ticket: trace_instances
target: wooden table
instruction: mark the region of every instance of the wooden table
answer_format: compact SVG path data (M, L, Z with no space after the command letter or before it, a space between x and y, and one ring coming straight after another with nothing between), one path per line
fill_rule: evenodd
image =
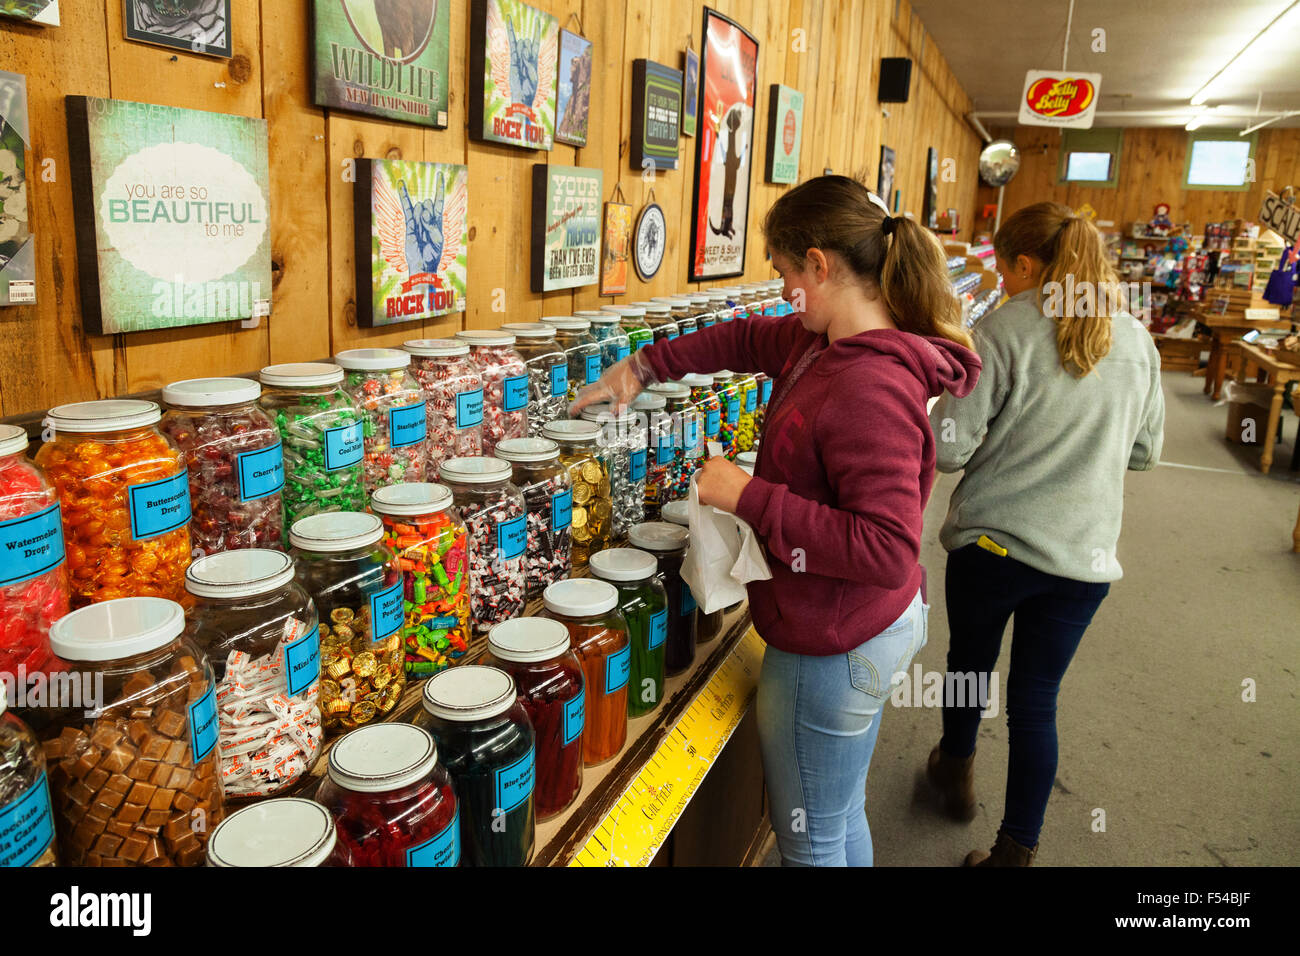
M1229 312L1221 315L1197 310L1193 314L1197 321L1210 328L1212 333L1204 393L1209 394L1215 402L1220 399L1230 345L1239 340L1241 335L1253 329L1264 331L1290 331L1291 321L1285 318L1274 320L1248 320L1240 313Z
M1300 354L1279 350L1267 350L1239 340L1231 345L1237 349L1241 357L1241 364L1237 380L1244 384L1253 368L1266 373L1273 390L1267 423L1263 431L1260 465L1262 472L1269 473L1273 459L1273 451L1286 387L1289 382L1300 381Z

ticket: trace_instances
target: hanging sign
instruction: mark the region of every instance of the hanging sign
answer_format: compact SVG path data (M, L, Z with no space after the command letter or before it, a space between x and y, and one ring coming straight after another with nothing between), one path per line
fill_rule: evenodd
M1259 218L1261 224L1283 236L1289 244L1295 243L1300 235L1300 208L1294 204L1294 188L1287 187L1281 196L1270 191L1266 191Z
M1024 125L1088 129L1093 125L1101 77L1101 73L1067 73L1063 71L1027 71L1019 112L1019 123Z

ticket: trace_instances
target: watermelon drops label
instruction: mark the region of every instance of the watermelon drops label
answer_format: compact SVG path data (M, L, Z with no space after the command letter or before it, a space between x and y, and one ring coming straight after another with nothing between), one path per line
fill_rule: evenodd
M60 507L57 502L33 514L0 522L0 587L17 584L39 576L61 565L66 560Z

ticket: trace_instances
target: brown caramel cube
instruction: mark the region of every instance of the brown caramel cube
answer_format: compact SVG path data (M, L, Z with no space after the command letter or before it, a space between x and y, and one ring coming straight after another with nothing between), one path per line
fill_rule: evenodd
M91 741L93 745L103 750L109 750L121 739L122 733L110 722L97 722L95 731L91 737Z
M147 849L149 841L147 836L137 833L133 833L125 839L122 845L118 850L118 855L124 859L133 862L139 861Z
M93 848L94 853L110 856L114 854L123 841L122 837L106 833L101 835Z
M99 762L99 767L115 774L126 770L134 760L133 750L127 745L120 743L113 747L105 757Z
M158 762L148 781L158 787L166 786L174 767L166 762Z
M139 822L142 818L146 809L142 806L128 803L121 807L116 814L116 819L122 820L133 825Z
M137 782L133 787L127 798L130 803L147 806L153 798L157 790L154 785L144 782Z
M145 825L153 827L161 827L167 823L171 815L169 811L161 810L148 810L145 815Z
M171 808L173 799L176 792L170 789L164 788L158 788L149 804L150 809L157 810L167 810Z
M75 849L84 852L90 848L101 831L91 822L83 822L72 831L70 842Z
M130 790L134 782L126 774L118 772L114 774L105 785L104 790L123 794L124 795Z
M173 805L176 809L188 812L194 808L198 803L195 797L191 796L188 792L178 792L173 801Z
M167 762L174 765L184 764L189 762L187 758L188 745L182 740L177 740L170 743L165 754L162 758Z
M137 707L131 709L129 716L132 721L146 721L151 720L153 713L153 708L149 707Z
M132 829L132 825L124 821L116 820L110 820L105 828L105 832L125 839L131 835Z
M94 796L94 791L89 788L83 781L79 780L65 790L71 802L83 808L89 806Z
M172 738L180 737L185 728L185 717L173 710L165 710L156 716L155 727L160 733Z
M155 837L149 840L145 850L139 859L139 862L145 865L149 865L157 861L163 857L163 852L162 847L158 839Z
M135 781L146 781L151 777L156 765L156 761L144 759L143 757L136 760L127 771L127 775Z
M192 832L190 822L187 814L179 813L171 816L163 831L165 838L171 843L181 840L185 835Z
M89 774L96 766L103 755L103 751L93 745L88 747L76 761L70 766L70 771L75 777L83 778Z
M135 746L140 746L141 742L150 735L150 725L143 721L132 721L128 727L128 737Z
M111 775L109 771L100 766L93 770L85 777L85 783L94 790L98 791L104 787Z

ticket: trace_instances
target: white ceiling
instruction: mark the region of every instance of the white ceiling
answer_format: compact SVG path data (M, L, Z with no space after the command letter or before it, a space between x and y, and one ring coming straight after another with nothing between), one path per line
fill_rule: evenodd
M1203 128L1240 129L1285 110L1300 110L1300 4L1290 0L1075 0L1068 56L1069 71L1102 73L1096 126L1182 126L1198 111L1189 104L1190 97L1275 17L1291 8L1211 89ZM1069 0L911 0L914 13L919 16L980 113L1016 113L1027 69L1060 69ZM1105 52L1092 52L1094 29L1105 30ZM1014 125L1014 118L990 117L984 125ZM1299 115L1278 121L1274 126L1300 126ZM1169 115L1143 115L1142 111L1172 111ZM1262 93L1262 109L1255 114Z

